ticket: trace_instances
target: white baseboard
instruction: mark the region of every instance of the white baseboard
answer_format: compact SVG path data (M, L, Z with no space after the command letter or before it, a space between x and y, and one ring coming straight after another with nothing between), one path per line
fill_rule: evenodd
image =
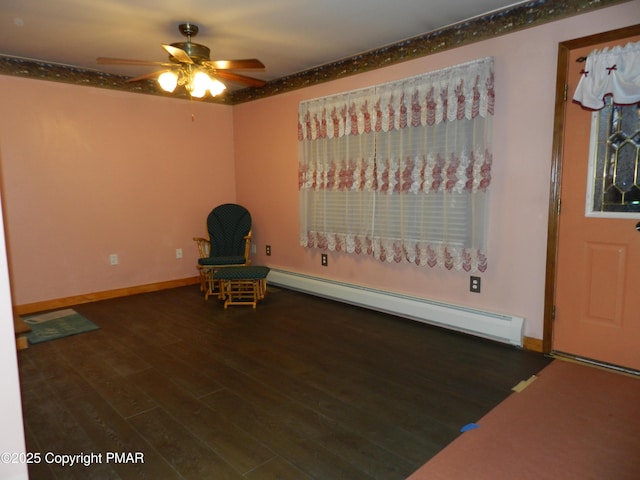
M268 283L291 289L403 317L522 347L523 341L524 318L491 312L409 296L369 288L271 268L268 278Z

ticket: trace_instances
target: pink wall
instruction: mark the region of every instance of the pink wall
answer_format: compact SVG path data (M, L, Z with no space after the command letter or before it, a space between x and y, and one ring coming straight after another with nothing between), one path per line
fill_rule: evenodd
M192 236L205 234L205 216L216 204L235 200L235 176L233 168L232 107L207 104L41 81L0 76L0 149L2 153L3 195L11 277L15 305L196 276L195 261L197 254ZM113 253L119 255L119 266L110 266L108 256ZM183 248L184 259L176 260L176 248Z
M5 222L14 304L23 304L195 276L196 251L191 237L204 233L204 219L212 206L227 201L238 201L252 210L257 251L254 262L291 271L526 317L526 336L542 338L547 217L557 42L640 23L640 0L635 1L360 75L232 107L156 97L5 76L0 76L0 145ZM296 125L299 101L368 86L484 57L495 56L497 100L488 272L482 274L483 288L481 295L468 293L468 273L378 262L368 257L330 253L328 268L320 267L319 252L298 246L297 155ZM108 255L119 254L120 265L109 266ZM264 245L271 244L274 255L265 257ZM182 261L175 258L176 247L185 250Z
M234 134L238 200L250 207L255 218L254 237L258 253L255 262L290 271L503 313L522 316L526 319L524 335L542 339L547 227L557 53L559 42L634 24L640 22L640 1L605 9L386 68L234 107ZM298 242L297 151L297 109L300 101L377 84L453 65L486 56L495 57L497 103L494 124L494 156L489 247L489 269L482 275L482 294L469 293L469 274L404 264L382 263L370 258L329 252L329 267L320 267L320 251L299 247ZM264 256L264 244L272 245L272 257Z

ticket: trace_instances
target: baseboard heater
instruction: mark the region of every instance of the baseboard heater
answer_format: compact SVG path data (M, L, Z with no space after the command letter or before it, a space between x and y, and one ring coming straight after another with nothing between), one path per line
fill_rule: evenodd
M505 343L523 347L523 338L524 318L501 314L460 306L354 285L272 268L268 276L268 283L274 285L375 310L418 321L451 329Z

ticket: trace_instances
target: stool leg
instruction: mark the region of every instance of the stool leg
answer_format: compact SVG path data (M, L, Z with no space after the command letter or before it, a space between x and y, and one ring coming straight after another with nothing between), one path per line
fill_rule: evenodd
M197 265L200 283L200 292L204 292L206 288L206 276L204 275L202 267L199 265Z
M233 277L236 272L234 271L229 275L223 275L224 270L218 271L217 276L222 278L219 282L219 298L224 299L224 306L225 310L229 305L250 305L255 309L259 301L265 298L266 294L267 284L266 278L236 278L228 279L223 277Z
M219 298L224 300L224 309L227 309L228 305L232 301L231 282L229 281L219 280L219 287L220 291Z
M260 297L259 286L260 280L254 280L253 285L253 301L252 305L253 309L256 309L257 303Z
M202 271L205 272L206 280L205 300L208 300L209 295L217 295L220 300L225 299L224 289L222 280L218 280L214 278L214 273L220 268L203 268Z
M208 300L208 298L211 292L211 287L210 285L212 280L213 274L213 273L210 268L203 268L201 269L204 285L205 300Z

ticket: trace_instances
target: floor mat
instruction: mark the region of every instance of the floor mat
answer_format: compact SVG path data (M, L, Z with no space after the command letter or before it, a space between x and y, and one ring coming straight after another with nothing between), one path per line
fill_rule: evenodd
M46 313L23 317L24 322L32 329L27 335L28 340L30 344L35 344L92 331L101 328L72 309L65 309Z

